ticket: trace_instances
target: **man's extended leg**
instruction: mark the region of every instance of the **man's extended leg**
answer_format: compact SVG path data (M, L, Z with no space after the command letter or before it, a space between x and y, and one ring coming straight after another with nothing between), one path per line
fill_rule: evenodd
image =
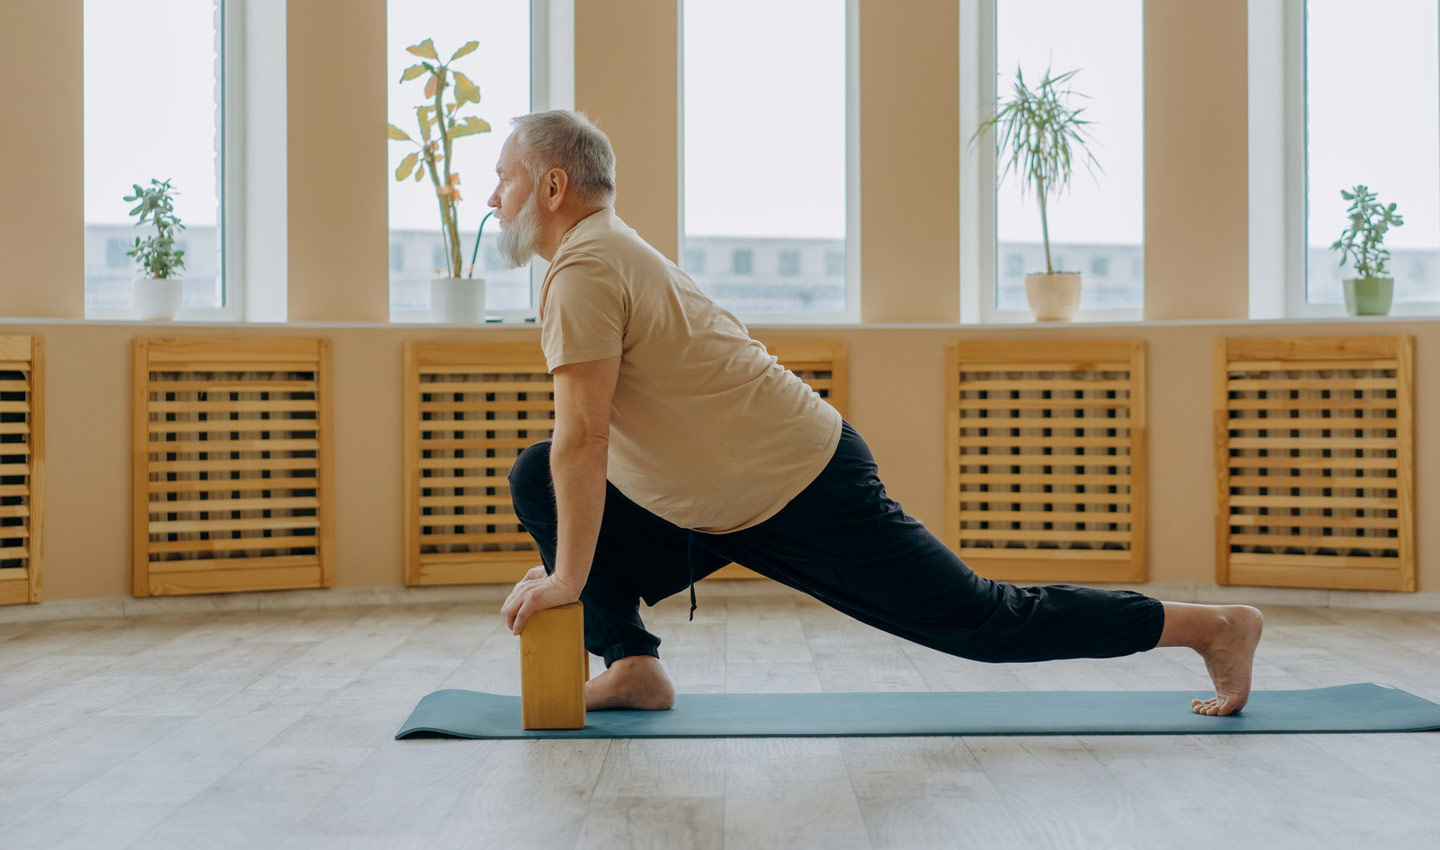
M990 662L1032 661L1086 657L1115 657L1166 645L1191 645L1205 657L1217 686L1217 699L1195 709L1204 713L1230 713L1248 697L1250 663L1259 633L1259 612L1244 606L1174 606L1135 592L1105 590L1064 584L1027 588L979 577L948 547L886 495L869 448L848 423L836 454L817 479L775 516L757 526L731 534L698 536L697 543L806 593L855 618L893 634L954 655Z
M639 603L642 597L651 605L687 586L687 532L636 505L608 483L600 533L590 574L579 598L584 607L586 650L603 658L608 670L586 684L586 708L592 710L623 705L640 708L668 708L674 693L657 661L660 638L647 631L639 615ZM519 455L509 474L512 501L520 521L535 540L547 573L554 570L558 529L555 499L549 464L550 440L532 445ZM696 577L706 575L728 562L711 553L696 553Z

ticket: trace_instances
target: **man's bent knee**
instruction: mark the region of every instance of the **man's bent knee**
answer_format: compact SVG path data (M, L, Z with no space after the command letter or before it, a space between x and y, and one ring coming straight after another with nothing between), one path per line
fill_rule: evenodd
M512 495L518 492L534 493L547 492L550 488L550 452L551 440L547 439L535 443L524 449L516 459L507 477Z

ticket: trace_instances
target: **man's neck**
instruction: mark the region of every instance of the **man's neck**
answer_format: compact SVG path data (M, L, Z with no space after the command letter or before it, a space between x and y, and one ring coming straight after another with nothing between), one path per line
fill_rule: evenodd
M582 220L597 212L606 209L606 207L584 207L565 213L559 213L545 229L544 236L537 248L537 254L547 262L551 262L560 245L571 230Z

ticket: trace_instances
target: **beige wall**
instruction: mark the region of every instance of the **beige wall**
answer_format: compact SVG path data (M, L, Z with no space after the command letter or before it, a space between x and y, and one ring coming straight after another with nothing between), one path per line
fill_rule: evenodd
M927 0L905 4L906 14L898 14L891 0L861 0L859 8L860 141L861 320L865 322L959 322L959 10L957 1Z
M1203 3L1148 0L1144 3L1145 65L1145 318L1150 319L1244 319L1249 315L1248 191L1247 0L1209 0Z
M288 320L382 322L389 320L388 160L386 131L386 0L306 0L287 3L288 238Z
M335 341L338 586L397 585L401 579L400 371L402 341L414 339L534 339L534 329L458 331L379 327L215 327L27 322L0 323L0 333L44 335L49 371L46 599L116 596L129 593L129 341L136 336L324 336ZM1413 333L1417 338L1417 434L1440 429L1440 402L1428 376L1440 347L1440 321L1325 322L1003 329L865 328L782 332L844 338L852 345L852 420L873 445L890 493L934 529L942 520L943 353L950 340L1007 336L1141 338L1149 342L1151 575L1157 582L1211 580L1213 489L1209 400L1210 343L1217 336ZM1246 298L1245 2L1194 4L1150 0L1146 5L1147 315L1172 318L1244 317ZM320 322L385 321L387 299L383 0L308 0L289 4L290 122L290 319ZM861 0L862 316L869 322L953 321L957 314L958 225L957 24L954 0L912 0L902 16L880 0ZM80 1L8 0L0 6L0 65L5 115L20 116L24 131L0 134L6 189L27 199L0 212L5 277L0 280L0 316L77 318L82 315ZM576 100L614 137L620 160L622 214L665 253L675 257L679 245L677 0L577 0ZM1440 459L1421 438L1416 451L1417 516L1432 516L1440 496ZM1420 590L1440 591L1440 532L1422 520L1417 524ZM48 62L44 85L58 97L36 98L41 61Z
M0 169L4 201L0 205L0 317L83 317L83 107L82 0L7 0L0 4L0 115L4 115L4 129L0 133Z
M575 10L575 105L611 137L617 160L617 213L643 237L672 261L678 262L680 241L680 188L679 0L578 0Z

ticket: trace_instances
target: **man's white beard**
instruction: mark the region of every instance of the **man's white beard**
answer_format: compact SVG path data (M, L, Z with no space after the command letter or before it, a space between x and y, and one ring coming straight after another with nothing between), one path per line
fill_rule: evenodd
M536 195L532 193L517 215L503 222L502 229L498 242L498 249L503 259L513 268L523 267L535 256L537 243L540 236L541 225Z

